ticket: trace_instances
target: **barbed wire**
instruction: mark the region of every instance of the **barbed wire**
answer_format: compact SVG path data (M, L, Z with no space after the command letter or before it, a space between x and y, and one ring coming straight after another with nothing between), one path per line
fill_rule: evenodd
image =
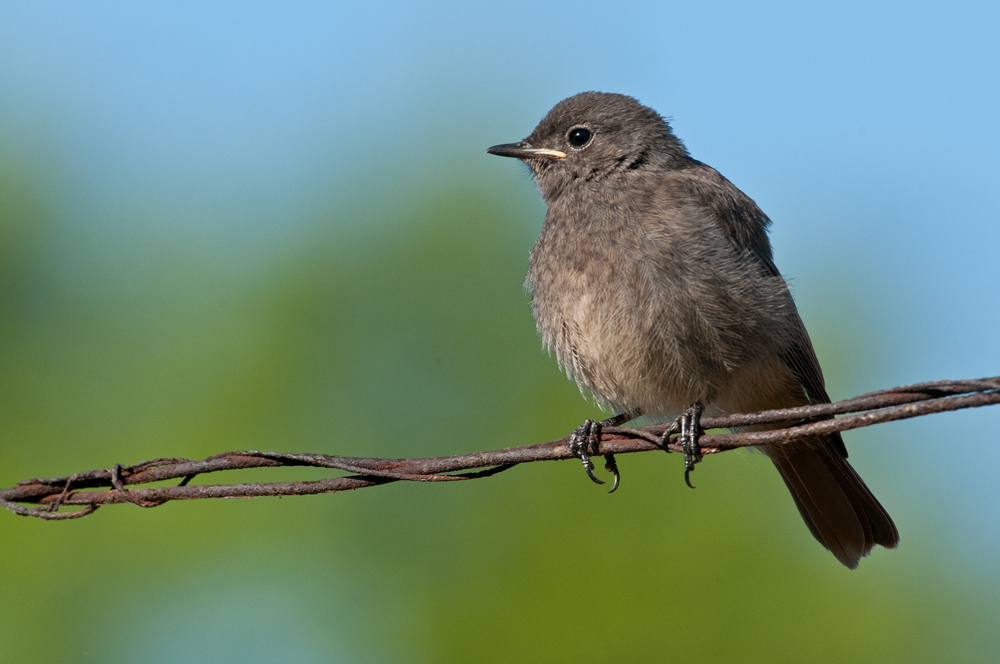
M433 482L464 481L491 476L523 463L578 458L571 449L569 436L547 443L446 457L389 459L251 451L237 451L213 455L205 459L159 458L128 466L116 465L57 478L36 478L18 482L15 487L0 490L0 505L16 514L50 520L74 519L90 514L102 505L128 503L151 508L169 501L194 499L306 495L337 492L403 481ZM744 431L700 436L701 454L713 454L743 447L786 443L812 436L931 414L1000 403L1000 376L973 380L928 382L869 393L834 403L705 418L700 421L703 429L735 429L763 424L783 423L784 427L762 431ZM613 455L657 450L684 451L672 433L664 445L662 439L671 422L639 427L604 427L598 451L613 466ZM304 466L338 469L351 475L308 481L190 485L197 475L245 469ZM127 487L176 479L182 479L177 486L142 488ZM67 506L82 506L79 510L59 511Z

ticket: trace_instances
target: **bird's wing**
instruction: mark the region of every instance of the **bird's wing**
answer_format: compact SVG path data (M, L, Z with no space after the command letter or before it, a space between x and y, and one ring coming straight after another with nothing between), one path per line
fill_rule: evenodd
M781 278L781 274L774 263L766 233L770 220L751 199L715 170L699 162L695 167L676 174L686 192L697 199L700 204L713 211L711 218L719 221L726 235L740 250L749 252L772 276ZM782 358L793 371L796 378L802 387L810 403L830 403L820 366L807 331L793 304L792 306L796 321L794 338Z

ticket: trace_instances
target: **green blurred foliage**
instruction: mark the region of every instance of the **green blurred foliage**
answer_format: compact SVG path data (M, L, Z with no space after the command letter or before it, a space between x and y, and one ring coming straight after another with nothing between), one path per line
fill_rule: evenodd
M943 560L907 550L907 531L929 524L901 523L903 550L879 550L852 573L812 541L774 469L759 455L731 453L707 459L695 474L696 492L683 487L679 457L648 453L620 458L624 485L613 497L589 483L576 462L521 467L485 481L441 485L401 484L331 496L177 503L146 511L129 505L107 507L80 521L47 523L0 513L1 661L50 662L448 662L573 661L920 662L996 660L1000 651L994 620L1000 590L988 584L975 585ZM361 192L355 201L315 215L304 236L269 253L252 270L232 271L177 230L151 228L123 241L56 224L47 209L48 187L9 160L0 169L0 484L164 456L201 457L235 448L380 456L433 456L557 439L595 411L540 350L521 283L541 212L522 178L515 191L438 172L398 197ZM199 480L263 481L313 476L299 468Z

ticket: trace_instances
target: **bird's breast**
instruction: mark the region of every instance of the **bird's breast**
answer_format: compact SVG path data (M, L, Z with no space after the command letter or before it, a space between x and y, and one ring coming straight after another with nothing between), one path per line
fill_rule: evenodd
M672 307L667 295L674 289L667 276L658 272L638 250L629 250L629 238L611 238L601 233L581 233L576 237L547 228L533 251L527 285L531 292L537 327L546 347L553 351L568 374L582 386L586 386L599 400L617 409L640 409L650 414L677 411L704 397L698 389L682 379L680 348L665 339L663 333Z
M593 392L601 400L618 409L639 409L650 414L676 413L697 401L710 401L748 373L747 368L775 358L792 335L790 331L798 319L783 279L766 273L750 253L739 249L715 226L695 215L647 214L626 205L583 208L589 212L572 217L552 204L531 258L527 285L532 294L537 327L544 341L573 379Z

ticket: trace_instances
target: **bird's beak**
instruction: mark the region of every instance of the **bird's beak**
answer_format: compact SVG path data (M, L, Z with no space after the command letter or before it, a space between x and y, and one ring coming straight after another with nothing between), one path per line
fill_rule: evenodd
M487 153L500 156L517 158L522 160L531 159L564 159L567 157L566 153L554 149L538 148L531 147L527 142L523 141L518 143L496 145L487 149Z

